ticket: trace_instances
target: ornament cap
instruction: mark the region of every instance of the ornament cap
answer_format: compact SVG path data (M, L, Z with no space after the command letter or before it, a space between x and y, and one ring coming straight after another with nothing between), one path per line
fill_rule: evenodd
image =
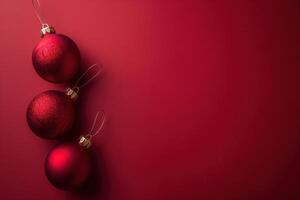
M47 24L43 24L41 29L40 32L40 36L43 37L47 34L52 34L56 33L55 29L53 29L55 28Z
M66 91L66 95L72 99L72 100L76 100L78 97L79 88L75 87L76 88L67 88Z
M79 137L79 139L78 144L83 147L87 149L91 147L92 143L91 140L91 136L87 135L83 135Z

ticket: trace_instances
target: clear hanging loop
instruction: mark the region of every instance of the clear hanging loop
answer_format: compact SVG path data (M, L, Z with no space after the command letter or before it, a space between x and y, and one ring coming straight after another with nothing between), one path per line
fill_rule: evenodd
M83 135L79 137L79 139L78 144L83 147L87 149L92 146L92 137L93 137L99 133L103 128L106 121L106 116L104 111L102 109L101 114L102 112L101 122L99 127L96 131L95 128L100 112L97 112L96 117L95 115L94 121L91 128L90 132L86 135Z
M83 79L90 71L91 70L97 66L98 66L98 64L94 64L88 68L78 79L75 83L73 87L69 88L66 89L66 95L70 97L72 100L76 100L78 98L78 94L81 88L85 87L88 84L98 76L99 76L103 69L102 65L100 65L100 68L89 78L84 82L83 83Z
M84 82L82 84L81 82L83 79L89 72L91 70L100 64L94 64L88 68L78 79L75 83L73 87L73 89L77 90L78 93L80 89L84 87L88 84L98 76L100 75L100 74L103 70L103 68L101 64L100 67L95 74Z
M43 37L47 34L50 34L55 33L55 29L47 23L46 22L44 16L42 12L41 6L39 0L32 0L32 3L36 16L41 24L40 36Z
M50 26L45 22L45 19L42 13L41 6L39 0L32 0L32 5L33 5L36 16L41 24L43 28Z
M100 113L99 110L97 113L94 119L94 121L91 128L89 133L88 134L89 137L91 138L98 134L103 128L106 121L106 116L104 110L102 110L101 113L101 120L100 118L101 122L99 127L95 132L94 128L95 130L95 126L98 119L98 117Z

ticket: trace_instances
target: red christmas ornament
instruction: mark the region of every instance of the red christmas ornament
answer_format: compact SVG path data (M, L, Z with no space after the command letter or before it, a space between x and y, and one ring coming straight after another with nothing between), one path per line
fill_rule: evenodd
M74 102L69 96L62 92L54 90L49 90L38 95L31 101L28 107L27 112L27 121L29 126L34 133L39 136L43 138L50 139L55 139L60 138L68 134L73 126L75 119L75 107Z
M52 184L58 188L65 190L73 190L79 187L86 182L90 174L91 170L91 161L87 150L82 148L82 147L75 143L63 143L56 146L49 152L45 162L45 172L48 179Z
M86 85L100 74L102 70L98 70L94 75L84 82L81 83L82 80L92 68L96 67L99 64L94 64L87 69L77 81L73 87L67 89L65 93L60 91L52 90L44 92L36 96L30 103L27 110L27 121L29 126L34 133L39 136L43 138L50 139L58 139L63 137L70 133L71 128L72 129L75 119L75 101L78 97L79 90Z
M44 79L51 82L56 83L64 83L71 80L75 75L78 71L80 62L80 53L78 48L74 41L68 37L64 35L59 34L55 34L55 29L51 26L50 26L45 22L45 18L42 14L40 4L38 0L32 0L32 2L36 15L40 22L42 27L40 33L42 38L39 42L35 47L32 54L32 62L37 73Z
M35 69L38 74L44 79L50 82L57 83L64 83L71 80L75 76L78 71L80 62L80 53L78 48L76 44L68 37L64 35L54 33L50 31L49 33L47 32L35 47L32 54L32 62Z
M89 134L81 136L78 143L72 143L68 142L66 143L62 143L54 147L48 154L45 161L45 173L49 181L56 187L63 190L76 190L85 183L86 183L91 173L91 158L89 154L88 149L91 145L91 138L101 131L105 121L105 117L103 112L102 123L99 129L94 133L92 133L98 116L99 112L98 112L95 118L93 126Z

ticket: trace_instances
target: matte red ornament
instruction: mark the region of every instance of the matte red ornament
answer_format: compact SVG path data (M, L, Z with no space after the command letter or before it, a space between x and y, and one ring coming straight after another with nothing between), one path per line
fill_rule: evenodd
M54 147L48 154L45 161L45 172L48 179L54 186L60 189L65 190L74 190L78 188L84 184L88 179L90 175L91 171L91 160L90 156L85 148L76 143L72 143L62 143Z
M71 80L75 76L79 69L80 61L80 53L78 48L74 41L65 35L52 33L46 33L43 37L35 47L32 54L32 62L35 69L38 74L44 79L50 82L57 83L65 83Z
M62 143L54 147L48 154L45 161L45 172L48 179L54 186L60 189L65 190L75 190L84 185L88 180L90 176L92 169L92 163L91 156L88 151L92 144L92 138L99 133L102 129L106 120L104 111L102 111L102 121L98 129L96 131L95 128L96 122L100 113L98 111L96 115L93 124L89 133L85 135L79 137L78 143L72 143L70 142Z
M43 138L50 139L57 139L65 136L69 133L73 126L75 119L75 114L76 114L74 102L71 97L62 92L54 90L50 90L42 93L34 97L34 98L30 103L27 110L27 121L29 126L34 133L39 136Z

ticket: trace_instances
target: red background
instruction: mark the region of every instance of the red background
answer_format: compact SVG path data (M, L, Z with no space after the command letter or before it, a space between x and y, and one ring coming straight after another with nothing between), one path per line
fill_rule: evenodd
M31 63L32 49L39 40L39 23L34 14L30 1L19 1L1 0L0 5L0 124L1 131L0 150L0 182L1 200L18 199L71 199L152 200L182 199L225 200L284 199L295 200L300 198L300 78L300 2L296 0L159 0L121 0L85 1L81 0L41 1L47 21L55 27L57 31L73 38L81 49L84 68L96 62L102 62L106 69L104 78L93 83L81 94L79 131L88 130L97 110L104 108L109 118L103 137L96 137L93 146L97 159L97 172L90 188L77 193L63 192L49 184L44 174L44 159L50 147L57 143L38 138L29 130L25 118L26 107L33 97L44 90L64 87L47 83L36 74Z

